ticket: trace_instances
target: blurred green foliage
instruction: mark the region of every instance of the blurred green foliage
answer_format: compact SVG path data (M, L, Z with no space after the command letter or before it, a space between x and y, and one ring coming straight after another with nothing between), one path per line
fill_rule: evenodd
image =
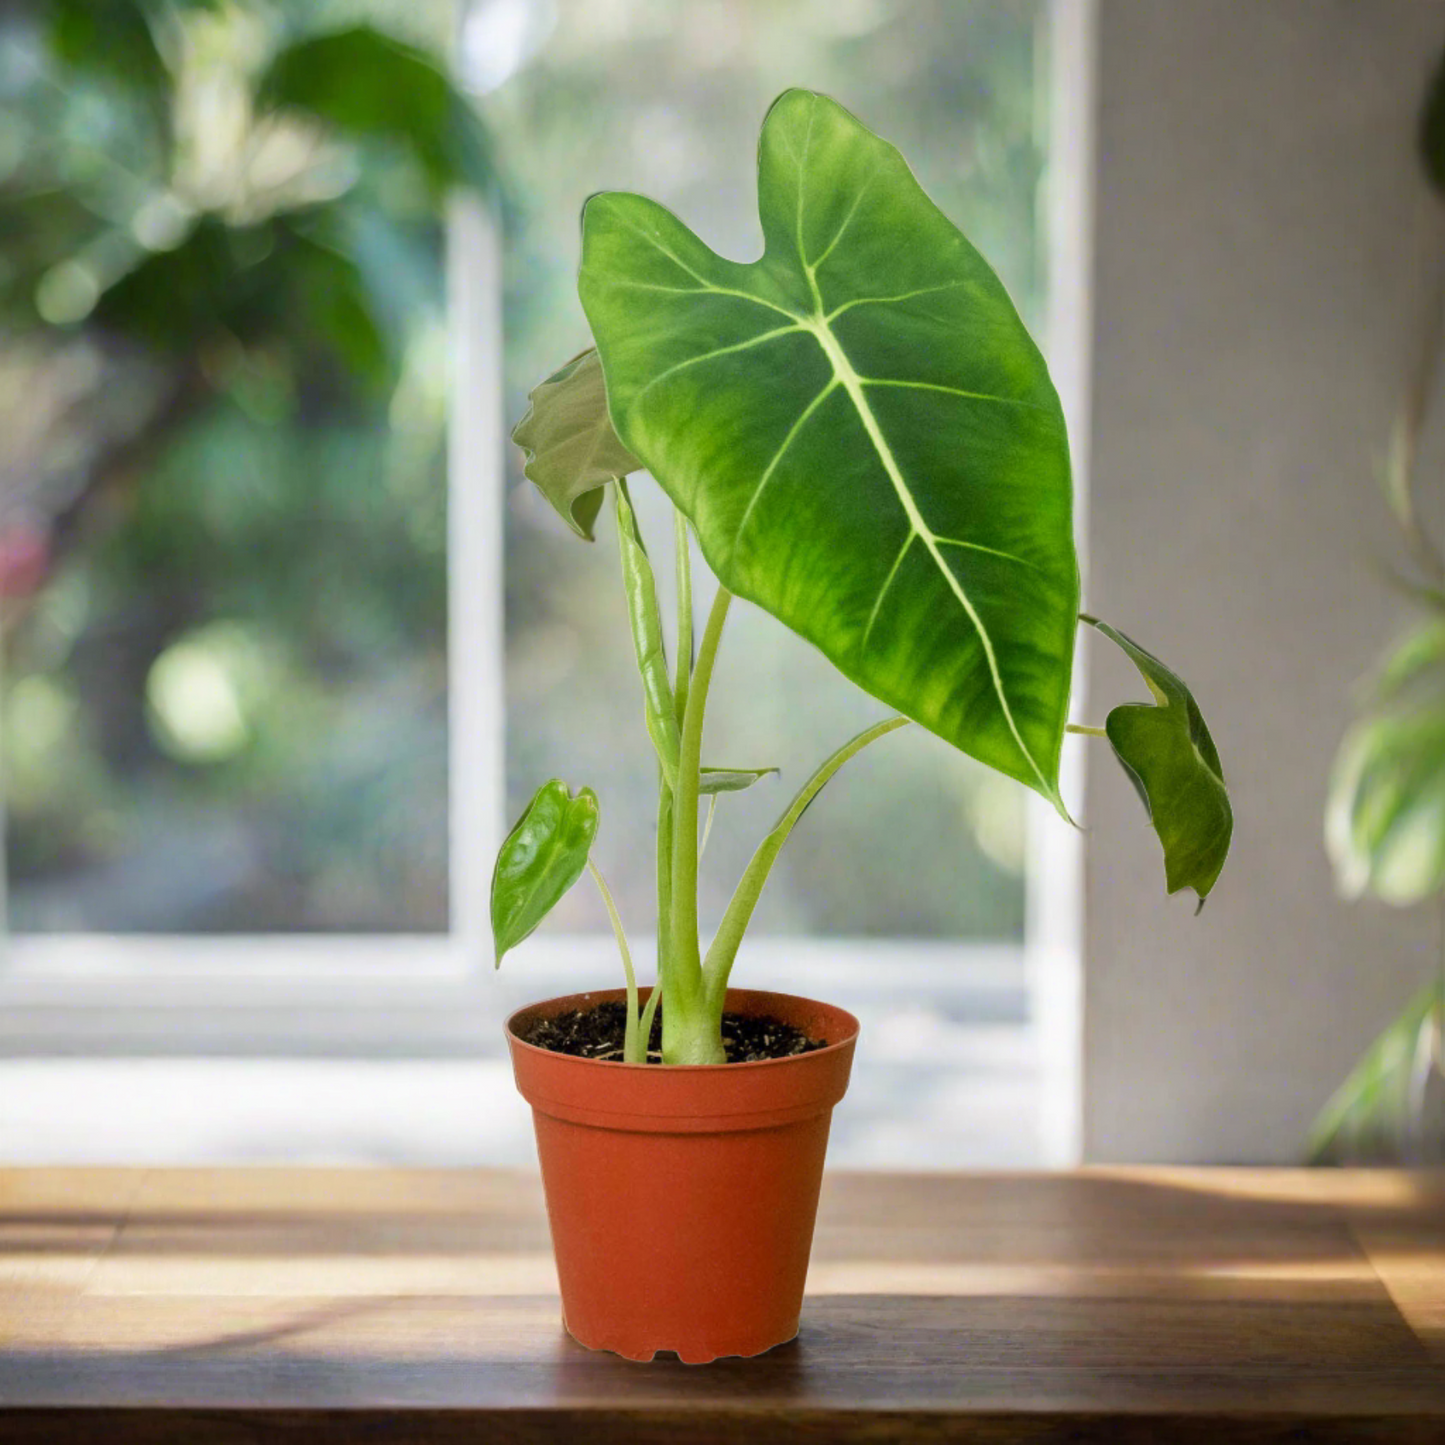
M577 214L589 188L636 188L664 197L732 255L754 253L751 143L767 100L793 83L831 92L915 159L925 186L991 257L1032 325L1042 318L1046 5L1032 0L314 0L40 0L0 17L0 402L0 602L5 618L4 752L11 923L25 930L438 930L447 924L445 371L441 202L451 184L487 185L506 161L506 416L520 417L528 388L588 341L575 293ZM1022 803L1016 792L902 735L811 811L759 913L761 930L1019 938L1023 927ZM581 550L533 502L512 453L505 515L508 765L517 809L537 777L574 766L603 792L610 818L599 844L628 919L648 918L652 812L650 751L615 744L637 736L636 694L613 537ZM717 763L777 762L800 779L840 740L874 719L868 704L783 629L746 613L735 618L714 713ZM732 799L710 845L704 909L719 909L779 798L766 783ZM667 523L647 482L635 501L667 589ZM438 60L460 32L459 69L486 91L483 129ZM605 926L580 894L563 905L562 926Z
M488 188L493 172L488 134L437 58L451 27L450 7L285 3L281 0L51 0L6 13L0 33L0 310L12 339L0 369L9 426L0 507L0 587L5 592L5 753L11 921L20 929L436 929L446 927L445 346L441 259L445 198L454 187ZM409 40L380 27L400 18L413 28Z
M1404 907L1440 897L1445 885L1445 549L1422 516L1419 457L1437 401L1445 350L1445 267L1440 267L1424 319L1421 345L1393 427L1382 475L1383 490L1407 553L1409 574L1399 580L1419 616L1386 655L1335 760L1326 814L1326 840L1340 891L1350 898L1368 894ZM1307 1146L1312 1163L1445 1163L1445 944L1433 977L1375 1039L1316 1119ZM1445 200L1445 61L1443 55L1433 68L1420 113L1417 155L1437 201Z

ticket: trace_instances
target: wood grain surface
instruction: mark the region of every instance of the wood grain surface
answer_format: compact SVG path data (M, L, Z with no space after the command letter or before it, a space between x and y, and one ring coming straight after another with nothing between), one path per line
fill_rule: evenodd
M649 1442L1383 1440L1445 1442L1445 1174L1138 1169L1050 1175L830 1175L825 1188L800 1339L757 1360L639 1365L580 1348L562 1332L539 1185L528 1172L317 1170L0 1170L0 1442L103 1441L108 1445L255 1442Z

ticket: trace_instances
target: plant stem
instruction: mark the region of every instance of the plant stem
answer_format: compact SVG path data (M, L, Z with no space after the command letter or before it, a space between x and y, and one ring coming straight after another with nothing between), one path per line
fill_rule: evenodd
M704 715L713 668L732 594L719 586L706 623L688 693L682 728L673 816L671 897L673 925L665 984L669 1005L664 1017L664 1062L697 1064L724 1062L720 1033L708 1027L708 1003L704 993L698 933L697 892L699 790Z
M1068 723L1065 731L1072 734L1097 737L1107 737L1107 733L1104 728Z
M648 1004L654 1010L662 992L662 981L668 974L672 948L673 906L672 871L674 794L664 774L660 772L656 853L657 908L657 986ZM693 664L693 605L688 526L683 512L674 506L674 525L677 601L677 640L673 694L675 715L680 729L684 720ZM650 1031L650 1013L642 1042L645 1052Z
M656 927L657 949L657 976L659 983L668 975L672 944L671 934L673 923L672 900L672 864L674 796L659 768L659 795L657 820L656 855L657 915Z
M704 973L707 997L720 1013L730 972L745 931L777 857L791 832L811 802L844 763L874 741L908 724L910 719L896 716L863 731L834 752L813 774L754 853L729 904L708 952Z
M674 506L674 523L676 558L677 614L677 640L674 693L676 716L680 727L684 719L693 664L693 608L689 534L687 520L681 510Z
M627 1001L623 1054L624 1062L645 1062L645 1057L638 1057L638 992L634 968L622 923L610 891L601 873L589 857L587 866L599 890L608 913L621 956L626 981Z

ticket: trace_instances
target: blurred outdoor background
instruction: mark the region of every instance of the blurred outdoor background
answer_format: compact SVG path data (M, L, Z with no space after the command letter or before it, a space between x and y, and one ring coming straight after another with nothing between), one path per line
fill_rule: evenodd
M84 1056L18 1129L55 1142L85 1133L86 1096L117 1076L75 1073L113 1055L133 1092L128 1117L154 1120L160 1099L206 1098L228 1124L170 1122L171 1150L526 1153L510 1111L505 1138L478 1141L475 1126L410 1144L373 1137L386 1105L339 1125L275 1125L260 1099L310 1097L288 1054L497 1057L496 1014L519 997L611 982L618 969L597 897L579 887L502 979L479 975L491 951L456 915L483 902L488 878L455 844L459 829L498 830L549 775L592 785L605 801L599 855L642 956L651 924L655 790L609 517L589 547L565 530L521 475L521 454L497 435L483 458L450 456L449 408L519 419L530 387L589 341L575 289L581 203L594 189L632 188L662 199L728 255L756 255L755 147L766 105L789 84L833 93L903 148L932 194L994 261L1032 325L1045 322L1050 29L1042 0L471 0L37 0L0 16L0 293L7 333L0 359L0 567L5 926L25 1007L9 1014L11 1042L51 1090L48 1055ZM812 809L764 894L748 982L787 985L777 960L832 972L893 1046L865 1079L865 1129L920 1158L942 1128L958 1151L1024 1158L1035 1146L1027 1023L1024 793L919 732L864 757ZM710 739L723 761L781 768L781 780L723 800L704 871L703 914L713 919L788 794L837 743L884 713L778 624L745 607L731 625L710 709ZM448 292L457 280L501 299L500 397L468 393ZM344 982L331 1015L313 990L354 965L389 982L377 1017L432 1020L349 1028ZM633 489L671 613L670 507L647 481ZM460 512L502 543L502 575L484 575L456 552ZM450 615L458 597L496 620L501 655L457 642ZM462 776L500 758L496 818L480 817ZM468 246L457 208L483 215L497 248ZM453 734L462 692L485 697L468 733ZM449 495L449 479L496 472L485 494ZM958 1070L995 1079L958 1111ZM883 971L916 979L907 997L889 1000ZM910 1032L933 1040L927 1061L907 1058ZM358 1077L325 1096L368 1097ZM698 561L699 616L712 587Z

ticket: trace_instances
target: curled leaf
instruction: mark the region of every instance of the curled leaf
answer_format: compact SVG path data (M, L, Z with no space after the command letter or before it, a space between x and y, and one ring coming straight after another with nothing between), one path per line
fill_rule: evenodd
M1154 698L1153 703L1127 703L1114 708L1106 717L1105 732L1117 758L1139 791L1164 850L1167 891L1194 888L1202 905L1223 867L1231 841L1233 818L1218 753L1193 696L1182 680L1156 657L1107 624L1086 615L1081 618L1117 644L1135 664Z
M602 505L604 487L610 481L639 469L641 464L618 440L609 418L602 370L596 350L590 349L573 358L531 391L529 409L512 432L512 439L526 454L524 473L576 533L587 541L595 540L594 527Z
M491 886L491 915L497 966L505 954L529 936L584 872L599 823L599 804L593 791L584 787L573 796L564 782L555 778L541 786L499 850Z

